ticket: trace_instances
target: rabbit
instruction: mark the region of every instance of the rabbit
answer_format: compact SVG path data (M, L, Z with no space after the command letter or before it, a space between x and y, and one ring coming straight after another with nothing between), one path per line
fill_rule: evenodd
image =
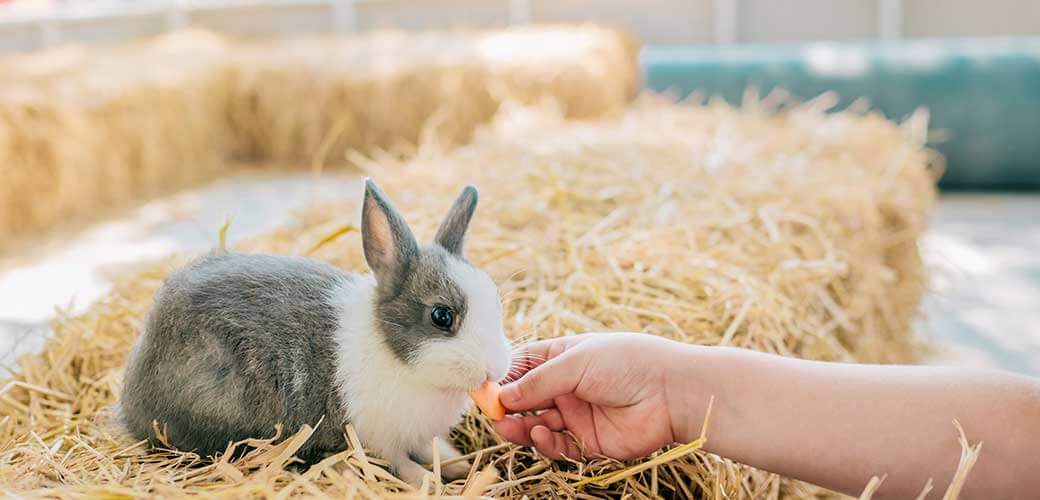
M344 424L352 423L364 447L388 463L403 481L418 486L427 472L419 463L432 463L434 437L442 460L461 457L446 437L472 405L466 392L487 382L503 380L511 365L511 348L504 332L501 302L497 288L487 274L469 264L463 255L464 238L479 197L475 188L467 186L454 203L430 245L420 247L407 224L372 180L365 180L361 230L364 254L372 274L352 274L312 259L216 251L201 257L169 277L158 292L143 330L130 353L119 408L123 423L134 437L207 456L225 451L229 442L271 435L279 422L289 435L305 424L314 426L324 419L297 455L307 463L346 448ZM466 476L471 464L461 460L444 466L441 475L450 480Z

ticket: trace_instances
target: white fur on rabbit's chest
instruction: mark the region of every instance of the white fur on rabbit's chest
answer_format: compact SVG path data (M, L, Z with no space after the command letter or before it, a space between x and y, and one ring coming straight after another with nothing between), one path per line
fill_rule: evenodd
M354 426L364 446L379 454L410 453L430 449L433 437L444 437L472 405L466 393L433 390L427 384L420 385L409 375L401 362L373 332L371 305L374 281L361 279L340 288L334 298L344 308L337 337L339 345L339 359L336 376L340 396L345 407L345 420Z
M464 394L431 393L428 389L424 391L412 390L404 384L378 383L373 380L358 380L351 387L351 400L347 402L347 420L356 428L366 447L380 448L389 446L409 453L431 449L433 437L439 436L443 438L452 427L459 423L463 414L469 407L468 397Z

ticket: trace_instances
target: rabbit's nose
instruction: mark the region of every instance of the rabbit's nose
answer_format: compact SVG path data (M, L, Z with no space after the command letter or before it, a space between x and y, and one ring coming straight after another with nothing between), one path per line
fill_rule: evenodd
M486 372L486 381L490 382L501 383L505 379L508 374L494 373L490 370Z
M505 370L498 367L494 367L488 368L485 372L485 376L487 381L499 383L508 375L508 365Z

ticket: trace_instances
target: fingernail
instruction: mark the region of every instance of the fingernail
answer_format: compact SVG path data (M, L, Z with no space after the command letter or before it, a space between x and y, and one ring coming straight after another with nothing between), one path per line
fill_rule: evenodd
M514 403L520 400L520 394L516 383L512 383L505 386L501 389L500 396L500 400L504 403Z

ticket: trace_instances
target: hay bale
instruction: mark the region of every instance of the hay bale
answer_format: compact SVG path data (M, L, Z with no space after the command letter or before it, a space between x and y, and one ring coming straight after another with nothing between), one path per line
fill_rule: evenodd
M487 122L505 99L529 103L549 98L555 100L571 118L592 118L619 114L639 87L636 45L626 34L594 26L570 27L518 27L496 32L461 31L408 33L397 31L381 31L354 37L313 36L280 43L248 46L242 50L232 111L234 127L251 158L281 163L309 161L317 155L324 159L343 161L345 151L390 150L408 157L424 130L449 144L465 143L477 125Z
M192 38L203 43L187 43L187 37L181 36L138 46L98 49L75 47L5 61L0 72L0 177L11 180L0 185L0 241L107 208L118 207L210 178L225 168L226 152L233 146L226 111L230 78L223 66L223 46L211 37Z
M526 301L516 297L513 333L535 332L541 337L606 328L643 331L697 343L724 343L813 359L871 362L907 362L916 358L909 328L925 283L916 243L925 226L935 194L933 170L937 155L923 147L927 126L920 115L899 128L877 114L823 114L818 100L777 115L753 107L738 112L719 102L704 106L672 106L650 98L618 121L568 125L553 114L508 113L472 145L447 154L431 154L400 165L368 163L367 169L390 193L420 234L436 222L436 209L462 181L478 185L484 200L468 250L471 260L502 280L503 294L528 294L534 283L542 287ZM364 265L360 247L354 240L322 255L350 269ZM332 224L355 210L329 207L311 214L310 224L318 224L323 212Z
M0 187L0 242L107 208L118 207L213 178L226 171L228 162L241 159L297 167L343 162L346 150L392 150L407 154L425 128L448 144L465 141L476 125L487 121L503 100L558 99L573 117L593 117L619 113L638 87L635 44L623 33L591 27L522 28L497 32L383 33L343 38L310 38L260 43L232 43L208 32L178 32L143 44L118 47L72 47L0 60L0 178L7 180Z
M934 155L924 147L925 123L918 116L900 127L873 114L823 114L819 101L775 113L759 102L739 111L722 104L673 106L649 98L615 121L568 123L556 112L509 110L467 145L446 154L427 147L413 161L358 161L388 191L421 238L427 239L461 183L477 183L483 200L471 230L467 256L497 279L505 300L506 331L515 339L558 336L590 330L642 331L698 344L728 344L812 359L893 362L914 360L915 346L909 327L923 288L922 265L915 246L935 197ZM300 474L281 467L309 430L279 444L258 440L259 449L241 461L206 463L191 454L148 452L97 420L100 411L117 399L125 358L157 286L179 261L153 266L122 281L110 297L80 317L59 319L44 354L22 358L19 374L0 397L0 483L7 490L34 496L84 494L169 495L182 494L383 497L403 487L361 451L347 428L353 447ZM722 490L727 498L794 498L835 496L822 490L754 471L685 446L646 462L553 463L497 438L484 418L472 414L454 435L457 444L475 458L474 474L466 484L434 485L441 494L476 492L498 497L551 498L558 495L695 497ZM346 224L357 224L359 198L313 209L292 226L235 247L288 254L306 254ZM358 235L349 232L314 251L313 256L357 272L366 269ZM623 470L618 480L603 488L575 485L583 478Z

